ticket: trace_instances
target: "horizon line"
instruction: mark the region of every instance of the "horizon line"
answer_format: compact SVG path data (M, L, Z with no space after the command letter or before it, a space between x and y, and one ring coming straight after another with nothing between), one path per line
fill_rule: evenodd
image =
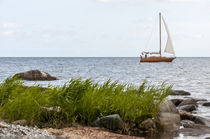
M119 56L106 56L102 57L98 56L20 56L22 57L18 56L0 56L0 58L141 58L139 57L122 56L117 57ZM210 56L181 56L179 57L175 57L178 58L210 58Z

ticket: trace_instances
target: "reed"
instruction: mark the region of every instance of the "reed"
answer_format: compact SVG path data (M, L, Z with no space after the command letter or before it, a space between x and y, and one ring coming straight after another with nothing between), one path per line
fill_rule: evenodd
M124 121L129 121L139 123L147 118L151 118L156 116L160 102L166 97L171 90L172 86L168 86L164 83L159 86L151 85L144 81L139 87L137 87L131 84L121 84L117 82L118 81L113 82L109 80L102 84L95 83L90 79L84 80L80 79L72 79L64 85L60 86L49 86L48 88L44 88L39 85L28 87L24 86L22 81L16 78L7 78L0 86L0 114L1 118L6 119L13 121L23 119L27 120L29 125L36 125L41 126L46 123L49 126L64 126L76 122L87 125L89 125L95 120L99 117L108 115L113 114L119 114ZM43 119L43 113L41 109L43 107L59 107L63 110L58 115L56 112L48 118Z

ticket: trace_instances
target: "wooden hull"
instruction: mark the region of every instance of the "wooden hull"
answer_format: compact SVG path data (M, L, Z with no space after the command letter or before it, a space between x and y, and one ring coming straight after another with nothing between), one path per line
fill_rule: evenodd
M146 58L142 58L141 57L140 62L171 62L176 58L174 57L170 57L172 58L166 57L150 57Z

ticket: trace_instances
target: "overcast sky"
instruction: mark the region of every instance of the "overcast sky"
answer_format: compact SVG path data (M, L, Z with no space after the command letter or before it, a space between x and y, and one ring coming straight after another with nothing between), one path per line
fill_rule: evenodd
M143 51L148 48L159 48L158 40L158 13L161 11L165 19L168 24L172 39L175 48L176 56L210 56L210 0L0 0L0 56L15 56L19 57L32 56L43 57L53 56L76 57L136 57Z

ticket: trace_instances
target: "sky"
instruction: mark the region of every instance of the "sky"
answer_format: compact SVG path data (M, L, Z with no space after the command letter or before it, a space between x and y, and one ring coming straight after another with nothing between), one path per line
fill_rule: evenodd
M170 31L175 51L177 57L210 57L210 0L0 0L0 57L138 57L141 52L151 48L155 50L159 48L158 37L158 13L161 12L167 23ZM163 46L168 36L165 36L163 30Z

